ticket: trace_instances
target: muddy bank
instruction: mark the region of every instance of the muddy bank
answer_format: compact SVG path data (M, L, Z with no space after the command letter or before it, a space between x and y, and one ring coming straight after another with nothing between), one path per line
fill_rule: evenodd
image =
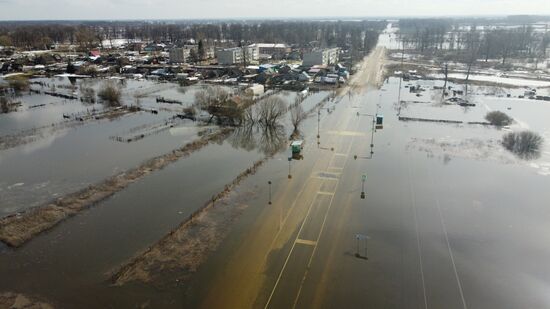
M45 137L67 129L76 127L87 123L91 120L101 121L104 120L114 120L119 118L139 111L138 109L130 107L124 107L118 109L105 111L95 114L87 114L76 117L70 120L53 124L21 131L17 133L8 135L0 136L0 151L31 143Z
M51 309L55 308L52 305L45 303L24 295L10 292L0 293L0 309Z
M19 247L40 233L53 227L60 222L105 199L152 172L161 169L169 164L202 148L212 142L216 142L225 139L231 132L233 128L226 128L213 133L205 134L199 139L187 144L180 148L147 161L138 167L116 175L80 191L62 197L51 203L0 219L0 240L12 247Z
M160 288L182 283L192 275L206 259L211 252L215 251L231 227L233 222L247 206L246 201L249 196L256 194L252 188L245 192L238 192L237 187L245 178L256 173L259 168L272 157L269 155L258 161L239 175L220 192L191 215L176 228L144 252L139 254L110 275L110 280L114 285L119 286L135 281L152 284Z

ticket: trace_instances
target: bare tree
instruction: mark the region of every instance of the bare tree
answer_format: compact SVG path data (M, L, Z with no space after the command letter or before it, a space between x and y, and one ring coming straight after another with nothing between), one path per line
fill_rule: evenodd
M200 109L208 112L211 116L210 121L215 117L219 124L239 125L243 122L244 116L244 111L247 104L242 102L243 101L232 97L228 91L220 87L208 87L205 89L200 91L195 94L195 103Z
M284 101L280 97L276 96L271 96L259 102L259 123L266 127L275 126L278 121L286 112L286 107Z
M294 130L294 134L299 132L299 127L302 121L306 119L307 115L304 111L302 106L300 105L296 105L290 109L290 114L291 122L293 126Z

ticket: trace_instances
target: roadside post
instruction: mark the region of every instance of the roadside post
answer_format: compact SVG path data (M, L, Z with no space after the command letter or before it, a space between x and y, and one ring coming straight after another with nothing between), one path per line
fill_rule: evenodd
M367 178L367 175L365 174L363 175L362 176L362 186L361 199L365 199L366 198L365 187L365 182Z
M268 181L269 189L269 200L268 204L271 205L272 203L272 182L270 181Z
M291 179L292 178L291 171L291 165L292 157L288 157L289 169L288 175L288 179Z
M363 259L368 260L367 242L368 236L360 234L356 234L355 239L356 237L356 250L355 257ZM364 245L364 255L361 254L363 247Z

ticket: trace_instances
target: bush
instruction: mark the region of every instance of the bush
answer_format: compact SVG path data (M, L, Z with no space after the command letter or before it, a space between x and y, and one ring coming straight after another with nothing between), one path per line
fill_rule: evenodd
M94 77L96 77L98 74L99 73L97 67L94 65L89 65L85 66L81 66L78 70L78 74L84 75L88 75Z
M505 126L510 125L513 121L513 119L508 116L508 115L502 112L498 111L493 111L488 113L487 114L485 118L485 119L491 123L492 125L499 126Z
M190 116L194 116L196 115L196 111L194 107L185 107L187 108L183 108L183 113L186 115Z
M106 82L101 88L98 93L98 97L107 104L112 107L119 106L121 105L121 91L120 89L115 83L111 82Z
M534 132L528 131L523 131L521 132L512 132L508 133L503 137L502 144L505 148L518 156L523 159L532 159L536 158L540 156L540 152L543 142L543 138L538 134Z
M15 92L21 92L29 89L29 83L28 78L19 76L16 76L9 79L8 78L9 87L14 89Z
M1 96L3 97L0 97L0 113L8 113L10 111L9 104L9 99L5 97Z

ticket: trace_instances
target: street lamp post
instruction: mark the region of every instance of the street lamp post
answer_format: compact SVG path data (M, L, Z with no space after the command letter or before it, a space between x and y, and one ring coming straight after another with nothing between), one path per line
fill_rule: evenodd
M374 153L373 149L374 147L374 134L376 131L376 115L364 114L357 112L357 116L365 116L372 117L373 120L372 125L371 133L370 152L370 156L368 157L359 157L362 159L372 159L372 157ZM356 160L358 159L358 155L354 155L354 159Z

